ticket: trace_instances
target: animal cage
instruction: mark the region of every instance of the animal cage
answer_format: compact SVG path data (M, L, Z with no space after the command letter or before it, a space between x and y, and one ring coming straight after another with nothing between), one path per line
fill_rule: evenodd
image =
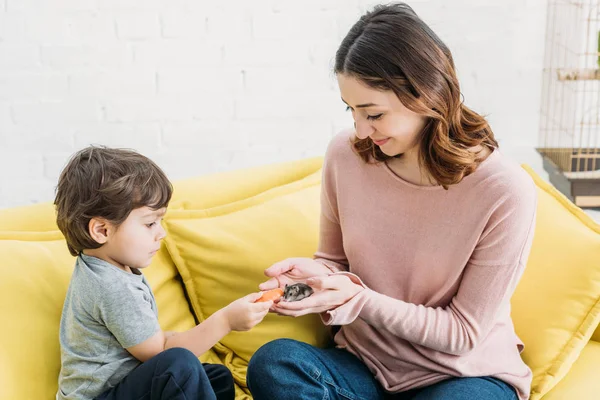
M600 15L600 0L550 0L548 5L541 106L540 134L538 151L543 159L544 169L548 172L551 183L580 207L600 207Z

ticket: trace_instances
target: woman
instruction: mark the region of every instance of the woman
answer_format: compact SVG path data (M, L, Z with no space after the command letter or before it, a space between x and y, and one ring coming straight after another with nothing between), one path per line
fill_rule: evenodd
M298 302L278 302L271 310L290 317L319 312L325 325L341 326L335 337L336 348L320 349L301 342L283 339L266 344L251 359L248 370L248 386L256 400L271 399L528 399L532 373L519 356L524 346L515 333L510 315L510 298L524 269L532 242L537 197L535 187L528 175L500 153L494 135L485 119L462 104L451 52L406 3L377 7L363 16L350 30L336 53L335 70L343 100L353 115L355 129L334 137L326 153L323 175L319 248L314 259L299 258L284 260L265 270L270 279L259 287L264 290L304 281L315 289L314 295Z

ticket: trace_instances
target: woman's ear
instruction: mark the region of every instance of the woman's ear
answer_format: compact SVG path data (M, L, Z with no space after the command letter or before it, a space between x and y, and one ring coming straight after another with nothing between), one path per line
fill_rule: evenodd
M103 244L107 242L110 227L108 221L102 218L93 217L95 218L90 219L88 226L90 236L99 244Z

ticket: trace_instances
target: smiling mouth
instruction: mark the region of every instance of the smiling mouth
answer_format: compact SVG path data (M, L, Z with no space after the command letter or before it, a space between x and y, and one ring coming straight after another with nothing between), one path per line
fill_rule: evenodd
M372 139L372 140L376 145L380 146L386 143L389 139L390 138L384 138L386 139L378 140Z

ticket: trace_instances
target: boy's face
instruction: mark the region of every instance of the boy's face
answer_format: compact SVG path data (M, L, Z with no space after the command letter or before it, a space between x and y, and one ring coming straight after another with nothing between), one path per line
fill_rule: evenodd
M166 212L166 208L155 210L148 207L142 207L133 210L127 218L117 229L113 229L102 249L109 261L115 265L123 269L132 268L143 268L148 266L151 262L152 258L160 248L161 240L167 235L161 224L162 219Z

